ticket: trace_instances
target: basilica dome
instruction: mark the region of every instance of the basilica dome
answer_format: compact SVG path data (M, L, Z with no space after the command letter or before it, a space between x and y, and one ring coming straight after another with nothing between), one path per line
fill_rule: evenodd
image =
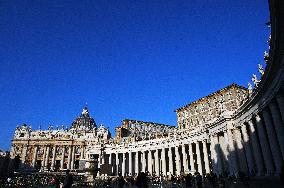
M96 125L95 121L91 116L90 118L89 112L87 107L84 107L84 108L80 116L75 119L71 125L70 130L94 130L92 129L96 128Z

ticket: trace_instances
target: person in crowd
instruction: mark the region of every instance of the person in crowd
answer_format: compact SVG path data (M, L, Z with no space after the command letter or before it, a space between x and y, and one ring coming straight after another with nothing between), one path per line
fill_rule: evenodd
M138 174L135 185L139 188L146 188L148 187L147 176L144 172L142 172Z
M53 175L52 181L55 186L55 188L60 188L60 183L59 178L56 174L54 177Z
M192 184L193 178L191 173L190 173L186 175L185 180L186 187L190 187L188 188L192 187Z
M71 188L73 183L73 177L70 173L70 171L68 168L66 171L66 175L63 186L62 188Z
M197 188L202 188L202 177L199 172L196 172L195 175L194 180L195 178L195 184Z
M125 186L125 181L122 175L121 174L118 178L118 183L117 181L118 188L123 188L124 184Z

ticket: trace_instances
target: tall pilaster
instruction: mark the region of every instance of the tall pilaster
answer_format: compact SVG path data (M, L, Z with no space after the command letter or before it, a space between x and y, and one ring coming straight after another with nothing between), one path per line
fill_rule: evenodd
M129 155L129 175L132 175L132 153L130 150Z
M267 109L266 108L263 112L264 122L266 128L267 136L268 134L268 139L272 153L273 161L274 159L275 168L277 174L280 174L281 170L282 162L282 158L280 149L278 146L277 140L275 136L275 132L273 126L271 117Z
M203 146L204 161L206 175L208 173L210 173L209 161L208 158L209 158L207 150L207 143L204 139L202 142Z
M21 155L21 159L22 165L24 165L26 161L27 147L29 147L25 144L24 143Z
M148 172L152 175L153 174L152 169L152 154L151 150L149 150L148 155Z
M47 146L46 156L45 161L45 167L48 167L49 161L50 150L50 146Z
M64 166L65 150L66 150L64 145L63 147L62 145L62 149L61 162L61 168L60 166L61 170L63 170Z
M177 145L175 148L175 156L176 170L176 175L180 175L181 168L180 163L180 159L179 148Z
M159 167L159 161L158 152L159 150L158 149L154 151L156 152L154 154L155 160L155 174L158 175L159 175L160 172Z
M54 145L53 147L52 158L51 167L53 170L55 165L56 151L56 147L58 146Z
M250 132L250 136L252 145L253 154L255 161L257 170L256 171L258 176L264 175L264 165L263 160L261 154L260 146L259 141L257 137L257 134L255 129L254 124L252 120L249 120L248 123L249 128Z
M259 115L258 114L255 118L256 122L256 127L258 131L259 139L261 147L262 152L264 159L265 167L266 165L267 174L270 175L274 173L274 169L273 164L271 152L269 146L264 127L263 122Z
M34 168L36 164L37 156L38 147L36 144L35 146L33 156L32 165Z
M197 158L198 172L201 174L203 174L202 167L201 156L199 142L198 141L195 143L196 147L196 152Z
M41 146L44 147L43 157L42 164L42 168L44 168L46 164L46 162L45 164L46 158L47 146Z
M143 157L142 164L142 170L140 171L145 172L147 171L146 167L147 165L146 152L147 151L142 151L141 154L142 159Z
M85 149L85 148L86 147L82 146L81 147L80 159L84 159L85 157L84 158Z
M273 122L273 123L277 137L280 148L280 149L282 156L282 160L284 157L284 128L283 123L281 118L281 114L279 109L275 101L274 100L268 104L270 109Z
M112 153L109 154L109 159L108 164L112 166L111 167L112 171L111 171L113 175L114 171L112 159Z
M182 151L183 165L183 172L188 172L189 171L188 167L188 163L187 154L185 149L185 145L182 145Z
M71 169L74 169L75 155L75 146L72 146L72 150L71 163Z
M68 151L68 160L67 169L70 169L71 165L72 149L72 147L70 144Z
M173 161L172 150L170 146L169 149L168 153L169 161L169 173L172 174L173 174Z
M119 152L115 153L115 157L116 163L115 162L116 166L116 175L119 175L119 155L118 157L119 153L117 153Z
M244 145L246 158L247 160L249 171L250 172L251 172L255 171L254 166L254 161L250 145L249 138L247 131L246 126L244 123L241 127L241 133L242 131Z
M190 142L189 146L189 150L187 151L189 151L190 165L190 169L191 173L195 172L194 163L193 152L192 148L192 144Z
M135 174L138 175L139 171L139 152L138 150L135 154Z
M109 156L108 160L109 158L108 163L108 164L112 165L112 154L110 152Z
M162 148L161 153L161 155L162 167L161 167L163 175L166 175L166 159L165 152L165 148Z
M122 158L122 176L125 176L125 172L126 164L125 165L126 160L125 153L123 153Z

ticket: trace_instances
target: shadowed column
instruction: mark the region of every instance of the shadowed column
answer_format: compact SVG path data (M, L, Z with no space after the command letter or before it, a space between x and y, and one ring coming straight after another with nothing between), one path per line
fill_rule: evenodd
M269 146L268 141L266 137L263 123L259 115L258 114L255 118L256 122L256 127L258 131L259 135L259 139L263 156L264 157L264 161L266 168L267 172L267 175L272 175L274 173L274 169L273 164L271 153Z
M272 152L272 156L274 160L275 166L276 170L275 168L277 174L280 174L281 171L282 159L280 148L278 146L277 140L275 134L275 132L273 126L271 117L268 111L268 109L265 109L263 112L264 122L266 129L267 134L268 136L268 140L270 144L270 147Z
M252 148L254 157L256 163L257 171L257 175L263 175L264 173L264 165L263 160L261 156L260 145L258 140L256 131L252 120L249 120L248 123L249 128L250 132L250 136L252 144Z

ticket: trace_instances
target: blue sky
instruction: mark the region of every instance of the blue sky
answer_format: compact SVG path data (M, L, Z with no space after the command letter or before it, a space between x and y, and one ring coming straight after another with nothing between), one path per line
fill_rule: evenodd
M267 0L189 0L180 0L172 1L162 0L128 1L124 0L66 1L57 1L39 0L35 1L15 0L0 0L0 124L0 148L8 150L16 125L27 123L36 129L40 126L45 129L49 124L56 125L70 125L74 118L79 115L86 102L92 115L98 124L103 123L114 133L114 127L120 125L121 121L126 118L176 125L176 117L174 110L188 103L226 86L234 82L241 85L246 86L252 74L257 72L257 63L263 63L263 51L268 49L266 41L271 31L264 25L269 19L268 4Z

